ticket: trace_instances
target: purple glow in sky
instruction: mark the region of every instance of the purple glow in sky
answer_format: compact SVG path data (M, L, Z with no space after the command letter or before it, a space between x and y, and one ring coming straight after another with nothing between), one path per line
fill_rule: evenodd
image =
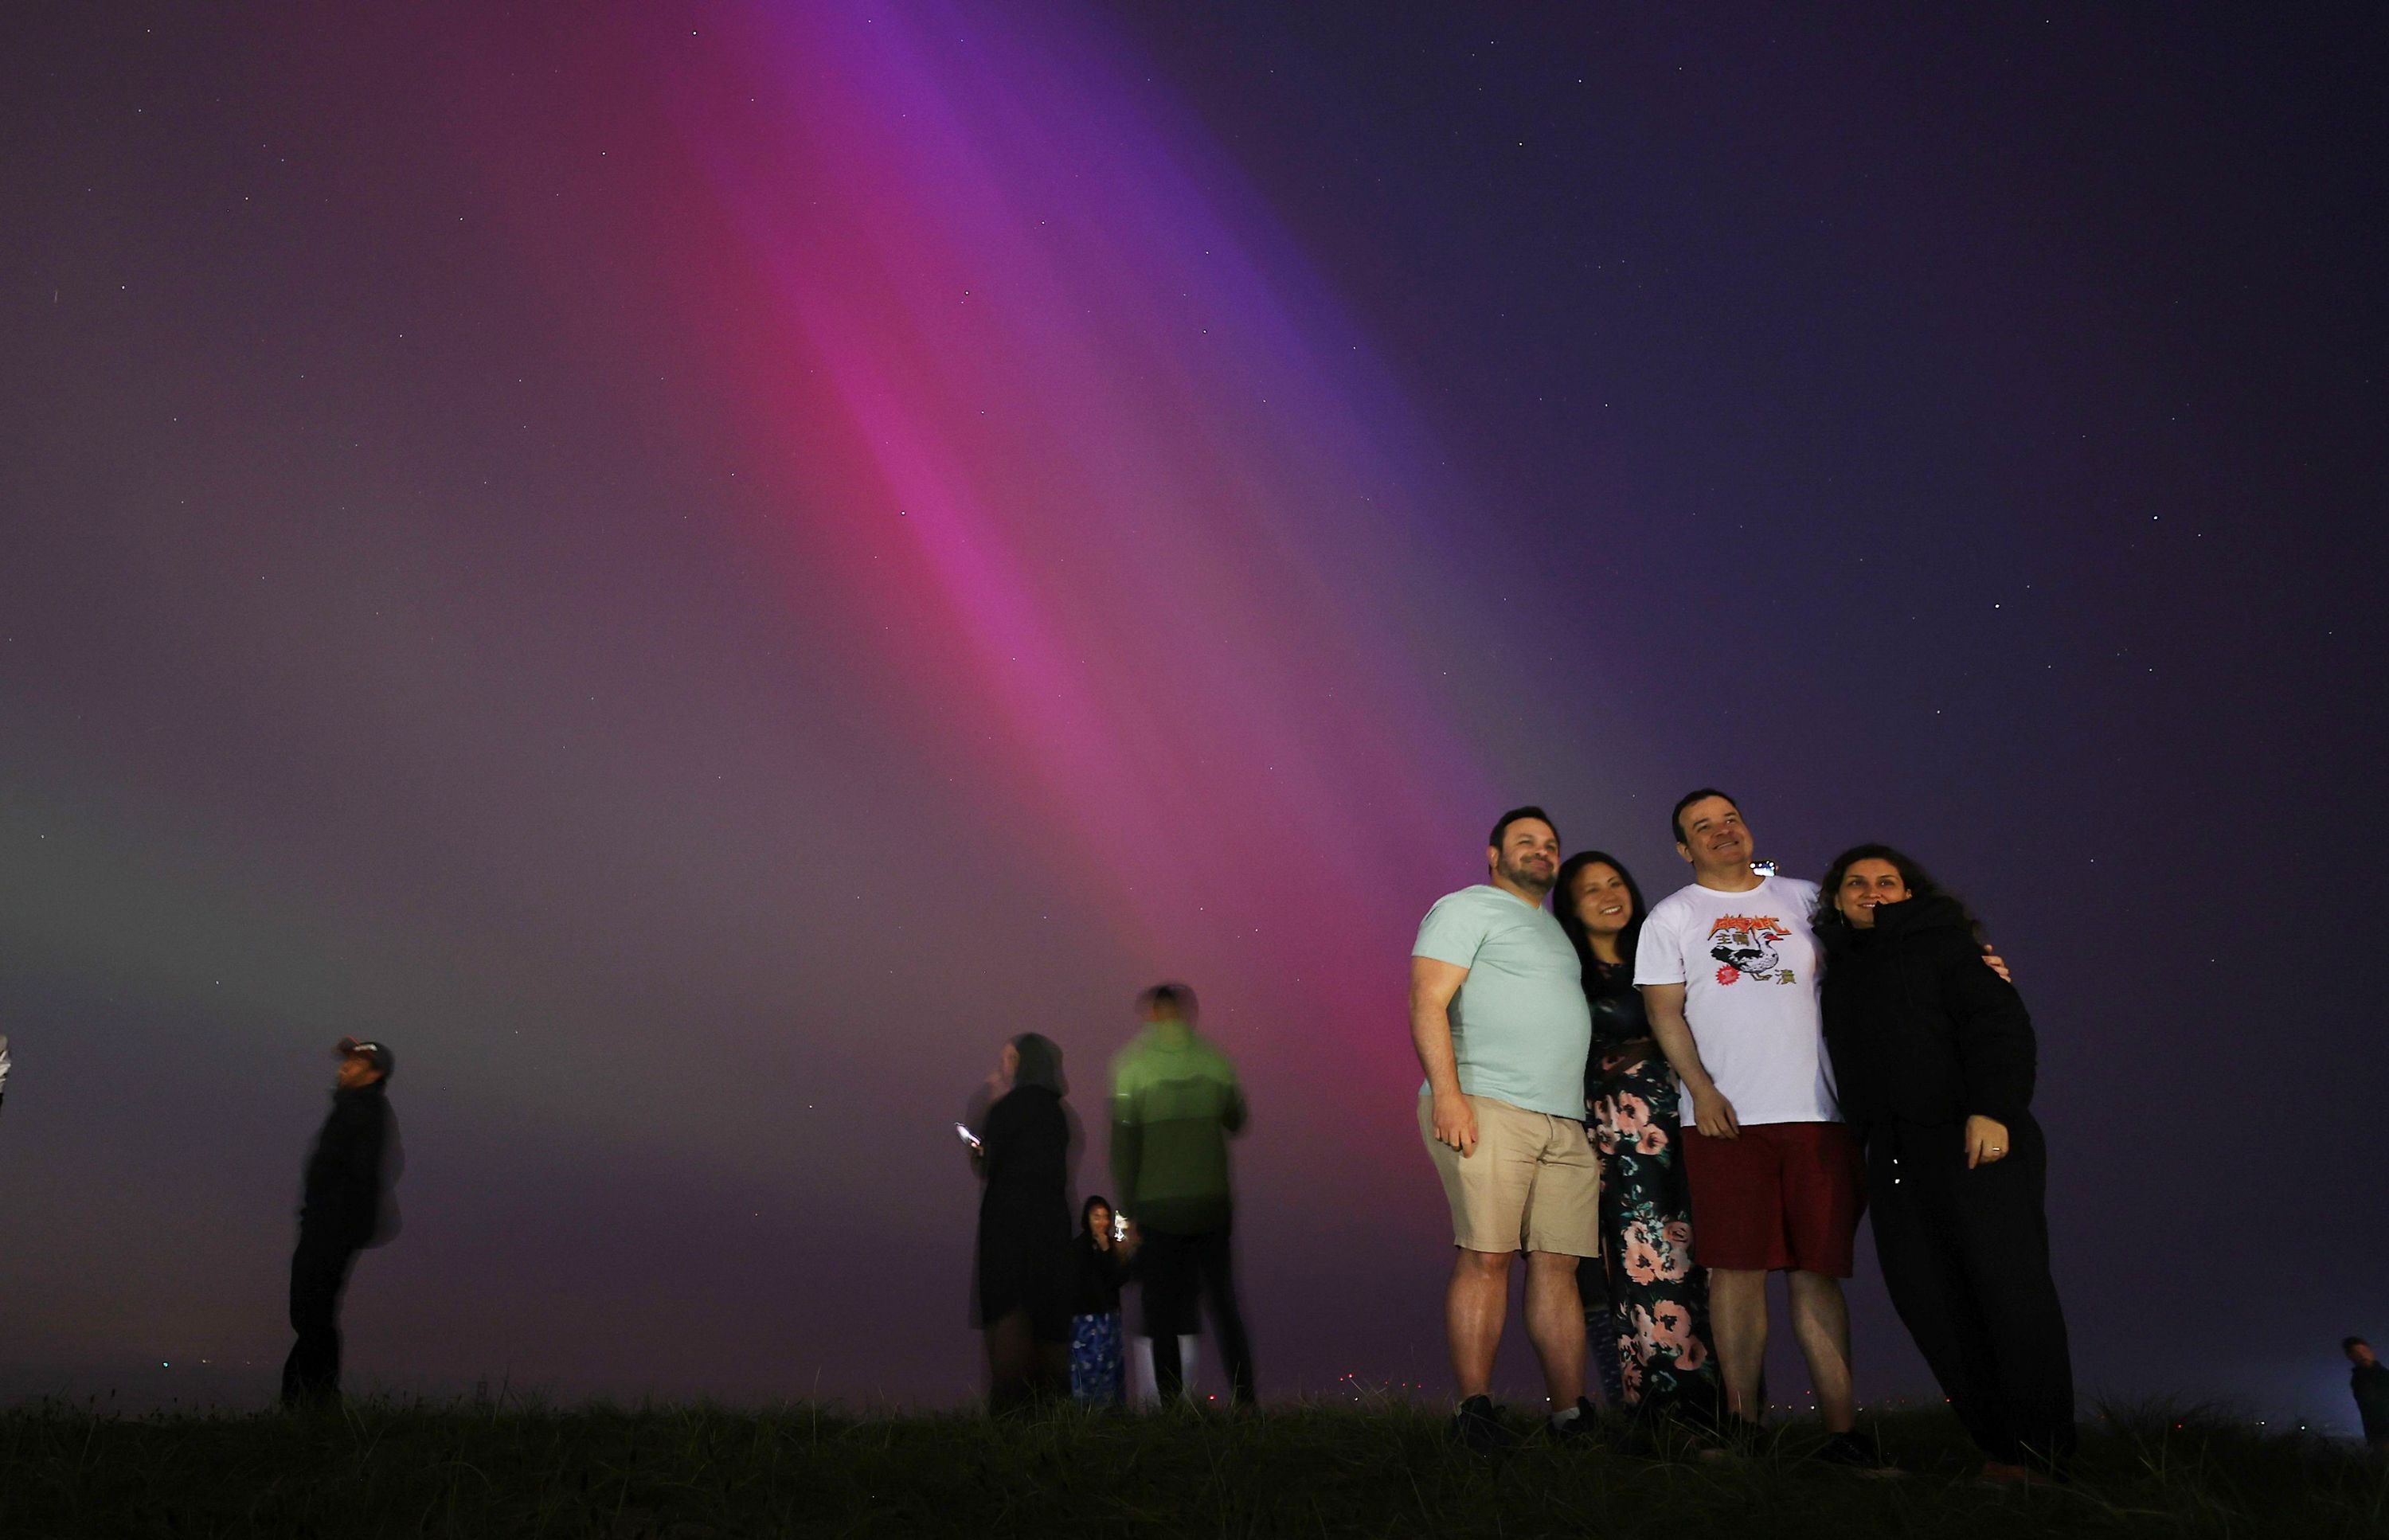
M2222 1394L2341 1418L2337 1338L2381 1320L2377 1095L2383 1063L2363 954L2314 911L2370 862L2325 848L2310 802L2378 782L2376 542L2347 541L2382 486L2375 32L2281 18L1490 19L1467 8L815 4L200 13L165 6L26 12L6 23L10 321L0 583L0 1019L19 1065L0 1123L0 1392L71 1386L252 1396L276 1361L298 1165L345 1032L399 1047L406 1233L362 1266L349 1308L357 1373L395 1385L959 1401L977 1379L963 1311L973 1190L947 1125L1012 1032L1056 1037L1090 1122L1140 985L1186 976L1253 1088L1240 1228L1265 1390L1443 1381L1437 1292L1449 1232L1412 1123L1401 961L1424 906L1474 878L1491 814L1536 799L1662 894L1681 879L1661 820L1686 785L1727 784L1789 873L1863 837L1909 844L1986 914L2041 1023L2058 1263L2089 1387ZM1878 1294L1859 1292L1862 1390L1916 1394L1927 1382ZM2292 1236L2296 1297L2245 1282Z

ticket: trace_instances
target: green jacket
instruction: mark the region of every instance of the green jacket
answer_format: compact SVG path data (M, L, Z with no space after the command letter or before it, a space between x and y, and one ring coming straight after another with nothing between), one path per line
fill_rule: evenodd
M1110 1154L1117 1205L1146 1230L1193 1236L1226 1227L1232 1213L1227 1138L1244 1127L1248 1111L1233 1065L1217 1046L1180 1024L1156 1024L1143 1032L1112 1059Z

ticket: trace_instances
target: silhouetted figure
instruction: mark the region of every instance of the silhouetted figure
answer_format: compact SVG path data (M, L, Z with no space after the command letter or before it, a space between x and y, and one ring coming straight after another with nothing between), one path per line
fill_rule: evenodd
M339 1394L341 1343L339 1321L340 1298L358 1252L389 1238L396 1214L387 1188L395 1172L396 1127L385 1090L395 1060L386 1045L343 1037L337 1048L339 1060L332 1110L322 1127L305 1169L299 1241L291 1264L288 1309L297 1339L284 1367L281 1395L285 1406L337 1404Z
M2076 1446L2075 1398L2066 1325L2051 1274L2045 1205L2046 1144L2030 1107L2036 1078L2036 1040L2029 1016L2016 989L1985 967L1973 918L1914 861L1888 846L1871 844L1843 853L1828 872L1814 925L1830 956L1820 994L1824 1029L1843 1112L1864 1143L1873 1234L1887 1293L1960 1419L1986 1457L1985 1478L2013 1483L2061 1473Z
M2383 1366L2365 1339L2350 1337L2344 1341L2344 1350L2354 1366L2350 1386L2358 1408L2364 1439L2374 1451L2389 1452L2389 1366Z
M1071 1131L1066 1109L1061 1051L1049 1038L1030 1032L1014 1038L1003 1050L1002 1078L1009 1087L990 1107L971 1162L984 1179L977 1237L976 1315L984 1334L990 1367L990 1410L1005 1412L1039 1397L1067 1394L1071 1267L1067 1189Z
M1220 1352L1234 1403L1247 1406L1255 1401L1253 1361L1234 1284L1232 1241L1233 1206L1226 1140L1246 1124L1247 1109L1233 1066L1218 1046L1195 1032L1196 998L1186 985L1164 984L1146 990L1139 1000L1146 1028L1112 1061L1110 1157L1120 1204L1143 1237L1140 1260L1145 1330L1152 1339L1156 1392L1165 1406L1184 1394L1179 1337L1198 1331L1201 1303L1207 1298L1220 1331Z

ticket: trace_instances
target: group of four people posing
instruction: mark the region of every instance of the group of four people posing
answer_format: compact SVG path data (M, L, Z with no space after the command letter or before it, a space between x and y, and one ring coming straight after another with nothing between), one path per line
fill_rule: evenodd
M1904 854L1876 844L1846 851L1816 885L1755 864L1752 834L1732 797L1706 787L1678 800L1669 825L1693 882L1649 909L1624 863L1597 850L1564 859L1554 821L1538 807L1504 813L1488 839L1488 881L1438 899L1423 921L1411 961L1409 1025L1423 1070L1419 1127L1450 1203L1456 1256L1446 1301L1447 1337L1460 1396L1453 1432L1471 1447L1492 1448L1514 1437L1491 1404L1491 1377L1516 1256L1526 1254L1525 1317L1563 1439L1592 1431L1580 1267L1603 1283L1608 1341L1596 1344L1640 1434L1668 1419L1699 1442L1747 1446L1761 1415L1769 1273L1785 1272L1792 1326L1829 1436L1818 1457L1867 1471L1887 1468L1857 1427L1844 1279L1852 1274L1856 1224L1870 1207L1886 1292L1996 1481L2059 1476L2075 1442L2071 1359L2048 1257L2043 1136L2030 1113L2036 1043L2022 1000L1964 909Z

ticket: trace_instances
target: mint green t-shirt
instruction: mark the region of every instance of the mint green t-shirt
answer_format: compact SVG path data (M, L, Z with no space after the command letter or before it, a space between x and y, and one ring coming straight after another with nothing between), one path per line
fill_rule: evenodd
M1553 913L1490 885L1478 885L1447 896L1434 905L1422 922L1412 953L1469 969L1449 1010L1461 1089L1467 1094L1498 1100L1527 1110L1581 1120L1586 1116L1584 1085L1591 1027L1578 955Z

